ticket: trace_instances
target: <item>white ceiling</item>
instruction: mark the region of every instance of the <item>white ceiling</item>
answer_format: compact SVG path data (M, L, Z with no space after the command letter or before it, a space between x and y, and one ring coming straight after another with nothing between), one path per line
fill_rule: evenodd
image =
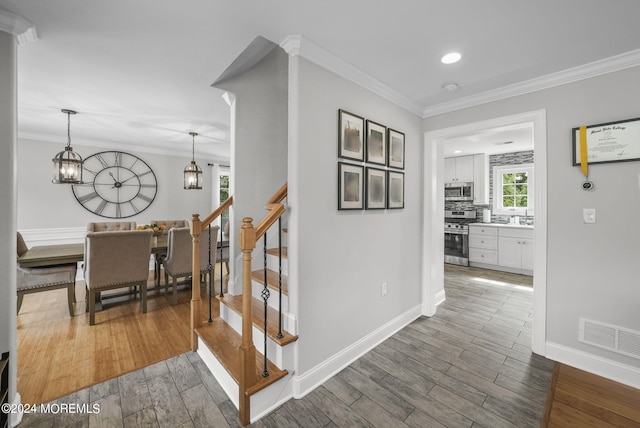
M229 157L229 109L220 90L209 87L257 35L279 44L290 35L301 35L397 92L425 115L439 106L624 53L640 49L640 3L636 0L488 0L405 0L401 1L341 0L306 1L294 0L180 0L120 0L98 1L76 0L0 0L0 5L34 24L39 39L18 47L18 129L20 138L38 138L61 145L66 143L66 117L60 111L63 107L79 111L70 124L73 145L109 144L115 148L166 152L180 150L190 156L191 142L190 131L198 132L195 151L214 160ZM464 55L459 63L447 66L440 63L440 56L454 49ZM443 83L452 81L459 83L460 91L450 93L441 88ZM517 140L516 133L492 136L498 140Z

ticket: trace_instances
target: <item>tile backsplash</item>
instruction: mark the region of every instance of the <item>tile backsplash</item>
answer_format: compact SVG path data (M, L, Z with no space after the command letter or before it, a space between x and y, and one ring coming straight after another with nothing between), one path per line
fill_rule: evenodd
M486 205L475 205L469 202L445 201L445 210L476 210L476 220L482 223L482 211L485 209L492 209L493 205L493 166L526 164L534 162L534 150L527 151L523 151L508 153L497 154L489 156L489 198L490 204ZM509 223L510 216L496 215L492 213L492 222L505 224Z

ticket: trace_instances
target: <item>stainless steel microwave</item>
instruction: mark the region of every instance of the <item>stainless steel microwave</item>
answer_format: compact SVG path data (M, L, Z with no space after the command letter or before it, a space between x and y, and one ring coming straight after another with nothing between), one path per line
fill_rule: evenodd
M473 201L473 182L456 182L452 183L446 183L445 186L444 197L445 195L445 201Z

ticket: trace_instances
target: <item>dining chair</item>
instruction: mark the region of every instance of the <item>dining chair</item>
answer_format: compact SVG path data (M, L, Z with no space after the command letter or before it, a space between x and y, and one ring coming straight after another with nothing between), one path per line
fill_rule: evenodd
M192 238L189 227L175 228L169 229L167 253L161 262L164 266L165 288L165 294L168 287L168 276L172 278L173 299L172 304L177 305L177 278L185 277L190 277L192 274L193 249ZM200 275L208 273L207 267L209 262L208 237L206 228L200 236L199 245L199 255ZM211 226L211 236L212 242L216 242L217 235L219 230L219 226ZM216 252L212 250L211 260L211 264L215 266L216 260Z
M189 220L152 220L150 224L154 224L158 226L165 226L165 232L167 232L170 228L175 227L190 227ZM154 277L157 281L157 285L160 285L160 280L162 264L163 257L166 256L166 253L158 253L154 255L155 266Z
M57 289L66 288L69 313L72 318L74 314L73 302L75 302L75 282L77 263L45 267L40 267L26 268L17 266L16 280L17 298L17 314L20 310L22 305L24 295L27 294ZM21 234L17 231L17 257L19 257L29 250Z
M85 239L85 250L83 271L87 289L88 303L88 309L90 316L90 325L95 325L95 312L96 294L109 289L140 286L141 306L141 313L147 313L147 282L149 274L149 262L151 251L151 241L153 233L151 230L116 230L118 231L88 232Z
M130 221L132 222L94 222L88 223L87 228L87 232L100 232L107 231L130 230L136 230L136 222Z

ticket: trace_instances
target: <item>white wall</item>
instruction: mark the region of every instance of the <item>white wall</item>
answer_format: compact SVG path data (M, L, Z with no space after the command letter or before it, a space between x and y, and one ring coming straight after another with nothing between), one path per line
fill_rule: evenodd
M52 184L52 157L64 148L65 138L61 135L61 143L57 145L51 143L20 139L18 145L18 230L83 227L89 222L118 221L101 217L88 211L77 202L69 185ZM203 190L183 190L183 169L192 159L185 157L177 157L128 151L147 162L156 175L158 189L156 198L146 210L128 219L139 224L148 224L151 220L180 219L190 220L193 213L199 213L201 218L211 213L211 168L207 166L206 160L196 158L196 162L203 170ZM105 147L89 147L76 144L72 141L74 150L84 158L99 152L112 149Z
M291 91L290 102L291 116L289 197L290 211L290 256L289 261L290 295L298 306L299 326L298 375L302 376L396 318L413 310L420 305L421 261L421 186L422 130L420 118L357 85L298 56L290 58ZM406 139L405 186L405 208L396 210L337 211L338 176L337 162L338 109L344 109L405 133ZM388 285L388 295L381 297L381 285L385 281Z
M254 218L253 225L257 225L267 213L264 206L268 200L287 180L287 101L288 57L281 48L275 48L252 68L215 86L233 94L235 99L232 104L231 131L231 161L230 192L234 199L230 218L232 223L231 249L236 260L240 257L239 249L235 247L237 232L242 224L242 218L249 217ZM241 269L233 269L235 277L233 283L240 284ZM254 254L254 261L260 258Z
M640 331L640 320L638 314L640 266L639 257L640 228L635 220L640 209L640 161L590 166L590 179L597 185L593 192L585 192L579 188L584 178L579 167L572 166L571 128L575 127L639 117L640 67L622 71L450 113L424 119L424 130L429 131L523 112L546 109L547 125L548 210L547 313L546 317L548 354L571 364L611 377L617 366L640 370L640 361L578 342L578 319L582 317ZM582 208L596 208L597 224L583 224Z
M17 376L16 308L16 288L15 284L16 272L16 185L15 169L16 159L16 90L17 85L16 58L16 42L11 34L0 31L0 200L4 202L0 203L0 354L10 351L9 380L10 385L9 394L9 402L13 402L16 396Z

